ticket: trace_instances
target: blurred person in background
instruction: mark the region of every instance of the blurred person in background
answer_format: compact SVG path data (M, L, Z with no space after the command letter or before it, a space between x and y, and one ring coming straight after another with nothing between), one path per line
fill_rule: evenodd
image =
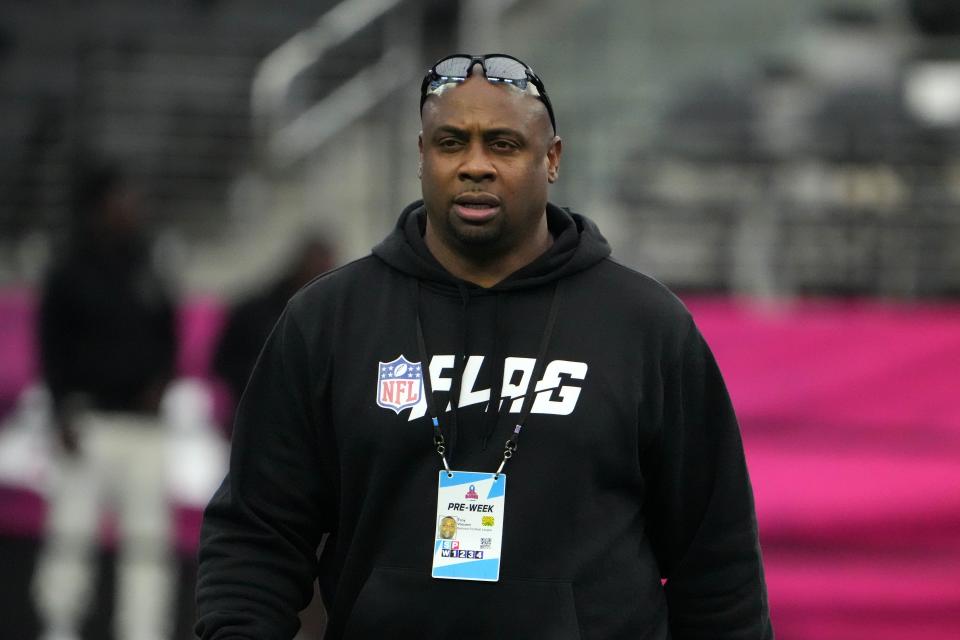
M153 267L138 192L115 165L98 163L82 168L75 196L75 227L64 252L50 270L43 287L39 319L41 370L52 397L55 427L62 447L47 517L46 536L33 580L34 595L47 640L78 639L93 590L101 509L106 501L117 509L120 541L115 619L116 637L126 640L157 640L168 637L172 585L171 515L165 491L165 432L159 418L160 401L174 372L176 345L174 304L160 275Z
M687 309L662 285L609 259L610 247L590 219L548 202L548 187L558 179L562 145L545 87L529 66L509 56L457 56L442 59L429 70L421 86L420 170L423 198L405 207L392 233L367 256L315 280L294 296L268 339L238 408L229 473L205 512L199 555L197 634L204 640L292 638L316 578L329 611L328 639L397 637L580 638L731 638L765 640L772 638L753 502L738 426L717 365ZM437 522L452 512L467 519L473 511L490 515L458 530L447 547L437 535ZM458 504L477 492L479 510Z
M330 243L323 237L313 237L303 242L293 261L280 278L233 306L229 312L227 322L216 348L213 365L215 373L227 383L235 404L240 398L262 347L290 297L316 276L329 270L334 265L334 254Z

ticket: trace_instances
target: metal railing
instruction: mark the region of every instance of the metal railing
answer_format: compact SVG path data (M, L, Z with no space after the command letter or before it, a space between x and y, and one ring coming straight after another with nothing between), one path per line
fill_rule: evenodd
M358 69L346 82L324 98L288 122L284 122L284 112L291 88L300 74L319 61L333 49L351 39L364 29L403 4L405 0L344 0L322 16L314 25L300 32L272 52L258 65L251 87L252 124L259 143L263 160L271 167L286 168L318 149L337 132L364 115L405 82L416 66L416 38L396 38L397 45L387 47L380 59L369 65ZM397 31L388 29L388 37Z
M419 34L415 24L399 15L387 16L392 12L400 14L404 0L345 0L322 16L314 25L300 32L272 52L258 65L251 87L253 129L259 142L263 160L270 166L281 169L289 167L318 150L339 131L365 115L420 71L418 56ZM357 70L344 84L286 123L284 114L291 89L298 76L322 59L336 47L345 43L376 21L389 16L384 52L378 60ZM499 21L518 0L462 0L458 37L460 45L470 51L477 47L498 47Z

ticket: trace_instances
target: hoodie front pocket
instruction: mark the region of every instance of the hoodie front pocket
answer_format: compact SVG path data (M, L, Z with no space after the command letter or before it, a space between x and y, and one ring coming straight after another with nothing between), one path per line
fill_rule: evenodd
M376 567L362 588L347 621L344 638L350 640L381 639L391 637L433 639L510 639L579 640L580 636L570 582L502 579L494 583L434 579L426 573L410 569Z

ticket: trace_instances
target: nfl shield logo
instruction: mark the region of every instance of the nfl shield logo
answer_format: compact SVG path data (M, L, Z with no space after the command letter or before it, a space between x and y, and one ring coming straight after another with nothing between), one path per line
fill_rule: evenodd
M423 385L421 363L409 361L401 354L396 360L389 362L379 362L378 372L377 403L380 407L394 410L397 415L403 410L417 405L422 396Z

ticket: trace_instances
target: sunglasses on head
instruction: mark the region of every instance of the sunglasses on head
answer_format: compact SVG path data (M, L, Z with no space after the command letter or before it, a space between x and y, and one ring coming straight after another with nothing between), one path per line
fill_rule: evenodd
M420 106L421 110L428 96L441 93L443 87L452 83L462 83L469 77L474 65L480 64L486 78L490 83L510 85L537 97L546 108L555 133L557 129L553 108L542 81L529 65L514 57L506 54L489 54L477 56L465 54L454 54L438 60L427 72L421 84Z

